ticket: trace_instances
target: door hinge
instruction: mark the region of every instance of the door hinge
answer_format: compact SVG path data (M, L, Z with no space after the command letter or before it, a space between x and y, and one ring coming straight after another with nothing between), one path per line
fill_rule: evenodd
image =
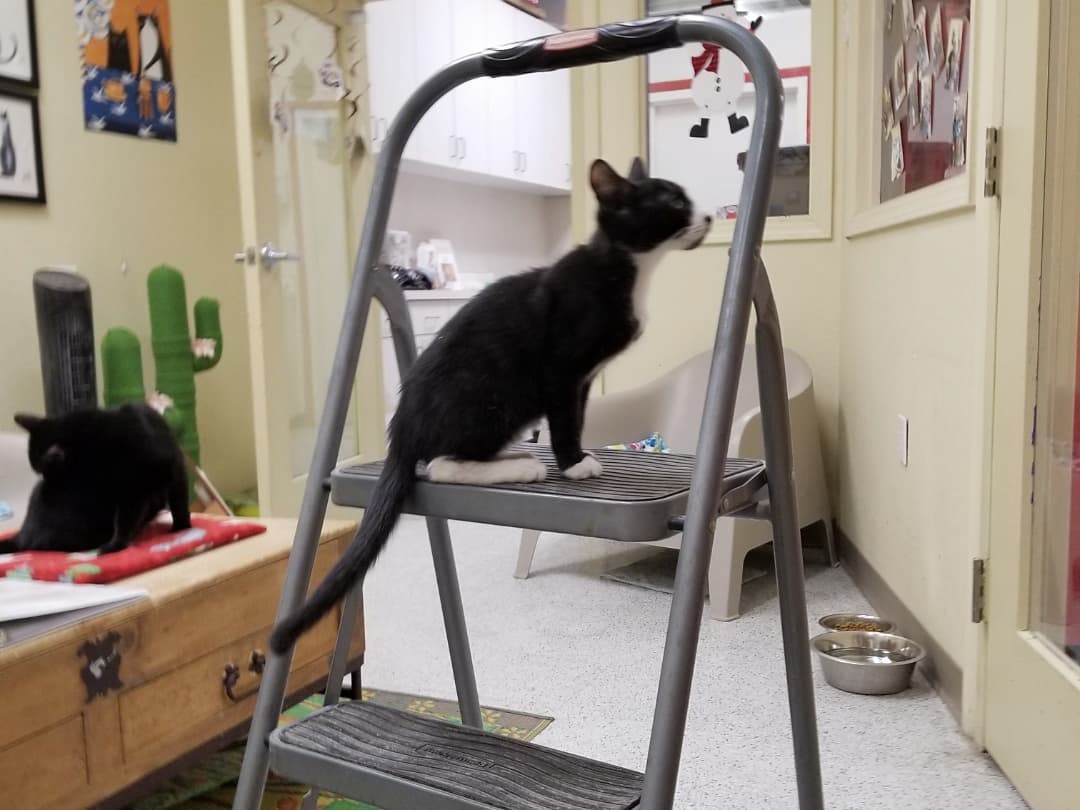
M999 149L1000 129L996 127L988 127L986 131L984 197L994 197L999 196L1000 166L1000 156Z
M971 619L972 623L981 623L984 618L986 561L980 558L974 558L972 568L972 588Z

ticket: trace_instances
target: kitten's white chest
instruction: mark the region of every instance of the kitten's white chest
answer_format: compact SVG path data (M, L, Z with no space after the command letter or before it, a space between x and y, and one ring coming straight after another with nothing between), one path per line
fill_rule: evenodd
M666 245L661 245L648 252L633 254L633 258L637 271L634 286L632 292L632 301L633 313L639 324L639 333L644 330L647 319L647 305L649 292L654 274L660 262L669 249Z

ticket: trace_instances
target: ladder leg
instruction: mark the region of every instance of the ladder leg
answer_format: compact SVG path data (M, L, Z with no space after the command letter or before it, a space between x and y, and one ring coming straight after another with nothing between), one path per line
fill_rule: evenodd
M779 321L765 269L762 264L759 268L754 300L757 311L756 349L766 461L783 640L800 810L822 810L823 804L815 705L808 634L802 551L796 507L785 367Z
M464 615L459 584L448 525L446 519L429 517L426 522L434 561L436 575L461 717L464 725L482 729L483 725L469 641Z
M232 810L257 810L261 804L269 765L268 737L277 726L285 695L292 656L292 650L281 656L269 650L250 727ZM319 481L314 482L315 493L310 492L312 486L309 480L308 492L305 497L279 603L277 616L281 617L298 609L303 602L311 576L326 504L326 496Z
M331 658L327 685L324 692L324 706L334 705L340 700L343 679L349 660L349 651L356 623L362 608L362 593L363 581L355 583L342 604L341 620L335 646ZM305 795L300 810L316 810L320 789L313 784ZM357 672L353 677L359 677Z
M362 590L363 580L355 584L348 594L342 606L341 620L334 650L331 659L327 686L324 697L324 705L332 705L339 702L344 675L349 662L349 649L355 630L357 620L361 612L363 604Z

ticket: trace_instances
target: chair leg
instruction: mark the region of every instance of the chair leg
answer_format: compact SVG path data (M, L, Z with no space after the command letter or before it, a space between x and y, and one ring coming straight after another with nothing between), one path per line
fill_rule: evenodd
M526 529L523 530L519 546L519 551L516 566L514 572L514 577L518 579L524 579L528 578L540 535L539 531Z
M823 519L827 556L831 567L838 567L840 562L835 543L834 527L831 518L827 516Z
M714 536L713 547L708 574L709 600L708 611L712 620L727 621L737 619L740 614L740 604L743 574L744 555L738 554L734 547L734 532L732 527L718 524L719 529ZM730 520L721 517L721 521Z

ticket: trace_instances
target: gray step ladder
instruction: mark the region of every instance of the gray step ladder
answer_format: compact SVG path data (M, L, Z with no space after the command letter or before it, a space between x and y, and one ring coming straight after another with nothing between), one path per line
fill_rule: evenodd
M562 480L546 447L528 447L551 467L546 482L480 487L418 482L405 510L426 517L462 722L460 726L358 701L338 703L361 597L361 582L347 596L322 710L304 719L277 729L292 653L267 658L233 808L257 810L269 769L287 778L393 810L667 810L673 807L715 521L719 514L772 522L799 802L801 810L820 810L823 806L800 540L796 515L785 372L779 322L760 249L781 125L783 97L779 74L769 52L757 38L736 23L700 15L681 15L614 24L515 43L456 60L419 86L398 113L380 153L325 406L277 616L296 611L307 593L328 497L345 506L366 507L381 466L377 463L334 469L371 300L379 299L389 317L397 362L403 375L417 358L403 292L376 266L404 144L426 111L445 93L469 80L567 68L637 56L691 42L711 42L736 54L747 66L756 89L753 123L696 455L689 456L597 451L605 469L602 478L578 482ZM452 519L640 542L683 533L647 761L641 773L484 732L447 520ZM752 307L757 314L755 338L766 461L725 459ZM314 790L304 806L314 808Z

